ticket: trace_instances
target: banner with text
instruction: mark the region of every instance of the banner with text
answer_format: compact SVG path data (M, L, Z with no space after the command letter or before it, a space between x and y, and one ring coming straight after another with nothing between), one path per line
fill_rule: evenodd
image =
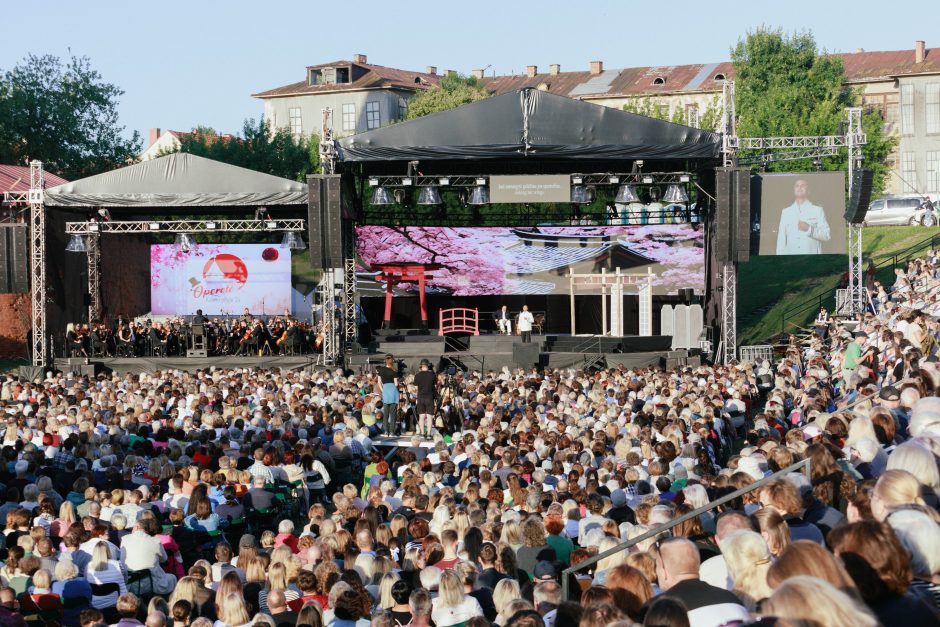
M503 175L489 177L490 190L490 203L567 203L571 201L570 194L570 177L566 175Z

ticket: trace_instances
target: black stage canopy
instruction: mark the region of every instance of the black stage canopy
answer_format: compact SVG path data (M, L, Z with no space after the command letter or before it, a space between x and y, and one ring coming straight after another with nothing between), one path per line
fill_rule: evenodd
M656 160L717 159L720 149L720 137L714 133L532 89L526 88L413 120L347 137L338 141L339 162L354 162L456 160L522 158L545 159L645 159Z

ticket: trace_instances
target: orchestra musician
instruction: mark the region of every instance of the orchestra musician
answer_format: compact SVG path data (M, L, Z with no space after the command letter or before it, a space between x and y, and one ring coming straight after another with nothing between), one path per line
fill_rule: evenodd
M84 348L84 340L81 334L81 325L76 326L74 323L69 323L66 328L66 345L67 345L70 357L87 357L87 354Z
M162 327L162 324L158 322L154 322L151 327L149 333L149 337L151 344L151 354L154 356L166 356L167 340L167 334Z
M116 351L119 357L130 357L134 356L134 350L133 346L135 340L132 328L129 324L119 323L116 341Z

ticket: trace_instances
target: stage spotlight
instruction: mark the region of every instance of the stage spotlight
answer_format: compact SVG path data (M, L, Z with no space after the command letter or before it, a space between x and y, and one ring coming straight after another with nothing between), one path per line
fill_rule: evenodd
M371 204L374 205L390 205L394 204L393 200L386 187L379 186L374 188Z
M196 245L195 239L190 234L184 233L177 233L175 239L175 244L180 247L181 251L184 253L189 253Z
M587 204L592 202L594 198L593 188L585 187L587 186L576 185L571 188L571 202L578 204Z
M624 184L619 186L615 199L615 202L625 204L640 202L640 199L633 185Z
M663 200L668 203L673 203L684 204L688 202L689 198L683 186L676 184L672 184L668 186L665 194Z
M160 229L160 223L156 222L152 222L148 224L148 229L151 231L159 231Z
M87 252L87 249L85 241L83 237L77 234L73 234L70 239L66 247L66 251L71 252Z
M441 197L437 186L426 186L421 187L417 203L419 205L437 205L441 204Z
M279 247L294 250L302 250L306 249L306 246L301 235L295 231L286 231Z
M476 205L476 206L489 204L489 189L484 185L478 185L473 188L468 201L468 205Z
M372 187L376 187L380 184L378 178L369 178L369 186Z
M214 222L206 222L205 225L205 229L208 230L214 230L217 228L217 224Z

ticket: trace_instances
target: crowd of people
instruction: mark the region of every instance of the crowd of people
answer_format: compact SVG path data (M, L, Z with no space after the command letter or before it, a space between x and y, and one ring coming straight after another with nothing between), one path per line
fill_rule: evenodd
M940 256L932 253L909 266L862 317L840 321L823 314L805 335L793 336L780 361L661 369L544 370L459 373L428 410L411 374L399 373L404 392L388 407L382 403L384 373L241 369L83 377L54 372L35 382L7 376L0 386L3 425L0 520L5 520L0 577L0 624L133 627L354 626L591 627L605 625L940 625L940 474L940 371L937 367L938 324L930 308L940 290ZM409 429L417 407L431 421L431 440L417 435L395 450L379 446L381 430ZM697 511L718 498L734 495L719 508ZM786 470L808 458L808 472Z

